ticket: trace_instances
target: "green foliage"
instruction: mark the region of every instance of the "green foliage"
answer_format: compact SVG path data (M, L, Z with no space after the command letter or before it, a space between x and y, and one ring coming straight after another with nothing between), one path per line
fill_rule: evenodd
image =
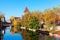
M50 30L51 24L51 22L47 22L49 21L45 22L46 27L47 25L48 30Z
M53 39L54 40L53 37L47 36L46 36L45 40L52 40Z
M55 38L48 36L43 37L45 36L41 36L37 33L32 31L19 31L23 34L24 40L42 40L40 39L44 38L44 40L51 40Z
M31 40L38 40L39 38L38 33L30 31L29 30L29 34L31 38Z
M38 33L31 31L19 31L23 34L24 40L38 40L39 38L39 37Z
M24 19L24 27L28 27L29 22L28 21L27 19Z
M21 22L19 21L17 21L17 26L21 26Z
M25 16L23 22L23 26L26 27L34 29L36 29L40 27L39 19L36 17L30 14L26 15ZM33 13L32 12L32 14L33 14Z
M53 25L53 31L55 31L56 24L54 22Z
M39 20L35 17L34 16L32 20L31 18L31 21L29 25L30 28L35 29L39 28L40 27Z

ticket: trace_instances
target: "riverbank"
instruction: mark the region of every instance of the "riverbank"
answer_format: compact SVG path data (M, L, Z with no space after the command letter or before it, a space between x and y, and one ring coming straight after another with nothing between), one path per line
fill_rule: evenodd
M40 33L38 33L37 34L36 29L33 29L24 27L20 27L18 31L22 36L23 36L24 40L34 40L32 39L37 40L41 39L41 36L42 35L43 35L42 38L43 37L47 40L53 40L51 39L58 38L60 37L56 36L56 34L50 31L48 31L49 33L48 32L49 35L44 34L46 35L43 34L40 35ZM44 32L48 30L45 29L38 29ZM13 32L13 34L14 34L14 33ZM45 38L45 36L46 36L46 37ZM54 38L53 37L54 35Z
M54 36L56 38L60 38L60 31L49 31L48 29L49 35L50 36ZM36 29L32 29L28 28L26 29L26 27L22 27L20 28L24 30L28 30L31 31L36 32ZM38 30L46 31L48 30L40 29Z
M39 35L41 34L34 31L29 31L32 29L28 30L23 30L25 29L22 30L21 28L20 33L23 37L24 39L25 40L42 40L43 37L44 39L45 40L51 40L55 38L45 35Z

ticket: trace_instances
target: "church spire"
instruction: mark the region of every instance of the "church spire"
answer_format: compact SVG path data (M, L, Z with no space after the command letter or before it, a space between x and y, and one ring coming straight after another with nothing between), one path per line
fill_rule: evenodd
M29 11L27 7L26 7L24 11L24 14L28 14Z

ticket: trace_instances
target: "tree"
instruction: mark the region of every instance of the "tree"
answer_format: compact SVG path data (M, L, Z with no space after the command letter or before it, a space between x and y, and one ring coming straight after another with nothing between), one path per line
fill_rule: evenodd
M14 24L15 17L13 16L10 17L11 24ZM13 29L13 28L14 27L10 28Z
M38 14L37 12L34 12L24 15L23 19L22 17L23 21L23 26L25 27L32 28L36 29L36 28L40 27L39 19Z
M16 17L12 16L10 18L11 21L14 21L14 18Z
M18 25L16 20L13 21L14 27L13 28L14 32L17 32L17 27Z
M56 13L58 13L60 9L58 8L53 8L53 12Z
M22 19L22 26L27 27L28 27L30 19L31 14L30 16L30 14L27 14L23 16Z
M45 23L47 21L54 23L56 20L56 14L51 10L46 10L44 16Z
M31 19L29 26L30 28L35 29L40 28L39 20L35 17L32 18L34 19Z
M60 8L53 8L53 11L56 15L56 20L59 21L60 21Z

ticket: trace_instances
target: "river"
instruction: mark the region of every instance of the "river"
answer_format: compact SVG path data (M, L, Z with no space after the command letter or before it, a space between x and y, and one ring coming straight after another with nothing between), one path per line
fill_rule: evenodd
M17 33L12 34L10 33L10 29L8 27L5 31L5 33L3 37L3 40L23 40L23 38L21 34ZM59 38L53 38L50 40L60 40ZM47 38L46 36L45 38Z
M23 40L23 39L22 35L18 33L12 34L10 33L10 29L6 29L5 32L3 39L4 40Z

